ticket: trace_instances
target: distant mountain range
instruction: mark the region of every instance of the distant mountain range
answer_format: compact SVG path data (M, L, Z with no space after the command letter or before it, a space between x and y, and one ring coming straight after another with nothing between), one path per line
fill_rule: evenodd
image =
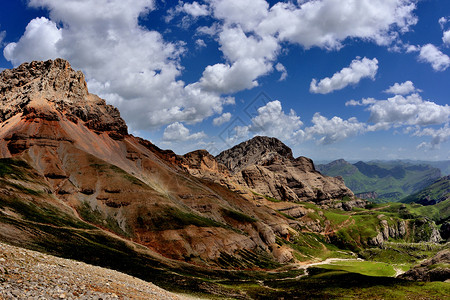
M403 164L420 165L427 165L436 168L440 170L443 176L450 175L450 160L438 161L413 160L408 159L402 159L398 160L375 160L365 161L365 163L370 164L394 165L405 163ZM322 165L326 165L335 161L325 160L315 160L316 166ZM345 160L349 163L353 164L358 162L361 160ZM338 159L337 162L343 159Z
M323 165L317 165L317 169L326 176L341 176L346 184L357 196L381 202L394 201L399 201L405 197L421 190L438 180L442 175L441 169L432 166L424 163L416 163L400 161L383 161L359 162L352 164L342 159Z

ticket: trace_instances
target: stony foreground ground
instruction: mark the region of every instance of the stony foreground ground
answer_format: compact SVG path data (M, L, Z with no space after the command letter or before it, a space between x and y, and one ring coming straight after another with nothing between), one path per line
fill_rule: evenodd
M90 265L72 260L64 259L0 243L0 299L120 299L186 299L185 297L168 292L150 283L116 271Z

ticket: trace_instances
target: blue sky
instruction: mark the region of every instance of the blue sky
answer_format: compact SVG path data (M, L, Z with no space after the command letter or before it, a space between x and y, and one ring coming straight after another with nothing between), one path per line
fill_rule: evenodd
M394 159L450 160L450 100L450 2L446 0L345 0L253 1L231 0L182 1L122 0L32 0L27 1L3 1L0 5L0 68L11 68L27 61L65 57L75 69L85 72L90 92L97 94L119 108L132 133L150 140L162 148L170 148L180 154L202 148L215 154L255 135L276 136L292 148L296 156L304 155L318 161L344 158L349 160Z

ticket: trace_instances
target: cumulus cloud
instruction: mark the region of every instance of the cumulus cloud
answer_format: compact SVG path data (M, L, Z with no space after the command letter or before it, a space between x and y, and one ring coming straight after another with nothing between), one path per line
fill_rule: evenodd
M441 17L438 21L440 25L441 29L444 29L445 24L449 21L449 19L445 17Z
M192 140L197 140L206 137L206 134L203 132L199 132L191 134L189 129L185 127L182 123L176 122L175 122L166 127L163 134L163 141L168 142L182 142Z
M445 31L443 32L443 36L442 39L444 44L448 46L449 44L450 46L450 30Z
M420 51L420 47L415 45L411 45L407 44L409 45L405 45L406 53L418 52Z
M193 17L207 16L209 13L208 5L204 4L200 4L196 1L192 2L194 3L180 3L177 9L179 6L179 10Z
M363 106L375 103L377 100L373 98L365 98L360 101L354 100L350 100L345 103L345 106Z
M182 15L181 22L178 23L184 28L189 27L197 18L202 17L208 16L210 14L209 10L209 6L205 4L200 4L196 1L189 3L185 3L182 1L180 1L177 6L168 10L165 20L167 22L171 22L175 18L180 15Z
M386 90L383 92L397 95L404 95L409 94L413 92L421 92L421 90L415 88L413 82L409 81L407 81L400 84L399 83L395 83L394 85L390 87Z
M198 47L196 48L201 48L206 47L206 44L204 40L202 39L197 39L195 42L196 46Z
M380 45L387 45L397 38L399 34L408 31L409 27L417 23L417 17L412 13L416 7L416 1L412 0L323 0L321 1L298 1L298 5L288 2L280 2L271 7L270 12L259 25L257 30L269 34L278 35L280 40L302 45L306 49L316 46L331 49L338 49L342 47L342 42L349 37L373 41Z
M450 118L450 107L447 105L442 106L430 101L423 100L419 94L413 94L406 97L399 95L393 97L385 100L376 101L367 108L370 113L369 123L370 122L377 124L384 124L396 126L405 125L418 125L423 126L441 124L448 122Z
M420 48L419 60L421 61L430 63L432 67L435 71L443 71L447 69L450 65L450 57L445 54L441 52L438 48L431 44L426 44Z
M360 80L364 78L371 78L373 81L378 69L378 62L377 58L369 59L365 57L362 59L358 58L352 61L349 67L344 68L340 71L334 74L331 78L327 77L321 80L317 83L316 79L312 79L310 86L310 92L313 93L327 94L337 90L343 89L349 85L353 85L359 83Z
M234 128L235 134L229 142L234 142L241 139L247 138L249 134L256 135L260 135L273 136L283 140L290 140L301 132L300 126L304 125L293 109L287 114L284 112L280 101L276 100L267 103L267 104L257 109L257 115L251 119L251 124L246 126L238 126Z
M214 15L217 19L221 20L225 23L225 27L236 24L241 26L246 32L251 32L269 15L269 4L264 0L254 0L250 1L234 0L211 0L211 5L213 9Z
M246 89L250 89L259 85L258 81L255 79L258 77L269 72L272 68L270 64L267 64L262 61L251 58L240 60L232 64L225 64L219 63L211 66L207 66L203 73L199 83L199 87L206 91L214 93L232 93Z
M275 59L280 47L275 37L269 36L257 36L250 34L246 34L241 27L224 27L219 34L219 39L220 49L229 63L220 63L206 67L200 80L200 86L208 91L223 93L231 93L246 89L250 89L258 85L257 78L269 73L273 70L272 63Z
M232 114L228 112L227 113L223 113L222 115L218 117L213 119L213 125L218 126L219 126L225 123L229 122L232 116Z
M16 66L25 61L32 60L43 60L53 58L57 58L59 54L56 43L60 41L62 37L62 30L57 28L56 23L44 17L36 18L30 21L25 30L24 34L17 43L10 43L5 47L3 52L6 59L10 61Z
M434 149L439 148L441 144L450 140L450 129L449 124L447 124L443 127L438 129L430 128L425 128L414 133L415 136L429 136L431 137L431 141L429 143L425 142L421 143L418 147L419 148L429 148Z
M312 122L314 125L305 129L306 137L308 140L317 136L319 144L331 144L362 133L366 131L366 124L360 122L354 117L347 120L343 120L342 118L336 116L330 119L328 119L320 114L321 113L316 113L313 117Z
M286 69L285 66L280 63L278 63L275 65L275 69L279 72L281 73L281 75L279 79L279 81L283 81L287 78L288 74Z

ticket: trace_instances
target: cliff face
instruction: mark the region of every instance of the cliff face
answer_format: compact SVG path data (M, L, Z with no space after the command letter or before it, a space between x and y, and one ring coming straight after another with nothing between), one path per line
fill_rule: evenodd
M279 200L286 201L314 201L318 202L326 200L341 199L345 197L354 197L353 193L348 189L340 178L324 176L317 171L311 159L304 157L293 158L291 149L275 138L263 137L256 137L221 153L216 157L217 161L228 167L238 183L260 194L272 197Z
M377 246L381 246L391 238L394 239L401 239L416 243L424 242L439 243L442 239L436 225L433 221L426 218L418 218L420 219L408 220L398 220L395 222L390 224L385 220L381 220L379 224L377 236L371 238L368 242L369 245Z
M127 135L127 127L119 112L115 107L106 104L104 100L94 95L89 94L83 73L74 71L66 60L58 59L53 61L25 63L13 70L5 70L0 75L0 123L20 113L28 120L35 119L43 119L49 121L58 121L65 118L76 123L80 121L90 129L102 132L110 132L115 135Z

